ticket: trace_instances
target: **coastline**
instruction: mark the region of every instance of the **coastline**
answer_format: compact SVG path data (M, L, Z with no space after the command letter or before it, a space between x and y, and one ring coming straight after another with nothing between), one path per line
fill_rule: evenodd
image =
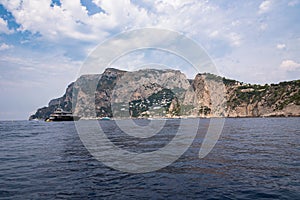
M260 118L300 118L300 115L291 115L287 116L248 116L230 117L185 117L167 118L158 118L154 117L152 118L110 118L110 120L127 120L131 119L136 120L141 120L146 119L150 120L155 119L153 120L166 119L193 119L197 118L204 119L218 118L233 119L240 119L255 118L259 119ZM33 120L27 119L15 119L17 120L9 119L2 119L0 122L13 122L26 121L37 122L44 121L44 119ZM88 120L102 120L99 118L83 118L78 121L83 120L81 121ZM109 121L108 119L107 121Z
M150 117L152 118L139 117L133 118L135 117L127 118L110 118L110 120L161 120L178 119L211 119L216 118L216 119L220 118L229 119L236 119L253 118L296 118L300 117L300 115L295 115L283 116L280 115L276 116L248 116L230 117L203 117L191 116L185 117L187 116L171 117ZM83 120L81 121L88 120L101 120L101 118L82 118L78 121ZM105 121L107 120L102 120Z

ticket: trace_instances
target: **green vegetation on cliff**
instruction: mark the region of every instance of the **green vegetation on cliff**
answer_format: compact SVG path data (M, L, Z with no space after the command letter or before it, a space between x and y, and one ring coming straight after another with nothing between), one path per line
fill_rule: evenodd
M225 78L208 73L198 74L194 80L187 80L185 75L178 71L172 70L158 70L150 69L133 72L128 73L128 77L122 80L126 82L120 82L127 72L111 68L107 68L103 74L99 75L83 75L75 82L70 84L67 89L65 94L61 97L50 101L48 106L38 109L36 113L29 118L32 119L45 119L58 107L62 108L67 111L72 111L77 115L88 118L93 117L102 117L106 116L111 117L130 117L175 116L183 115L202 116L209 117L213 116L242 117L273 116L300 116L300 80L282 82L277 84L267 84L263 85L251 84L247 84L234 80ZM217 98L224 93L226 101L220 110L212 106L212 96L216 92L216 88L220 89ZM122 88L116 94L114 91L115 87ZM220 88L220 84L224 86L224 90ZM124 98L127 99L125 103ZM114 107L112 110L112 103Z
M255 85L245 84L240 86L229 88L228 106L234 108L242 104L252 104L259 103L266 104L266 106L273 107L273 111L280 110L284 109L287 106L291 104L300 105L300 90L299 92L300 84L300 80L295 80L297 81L282 82L278 84L273 84L269 85L267 84L263 85L259 85L253 84Z

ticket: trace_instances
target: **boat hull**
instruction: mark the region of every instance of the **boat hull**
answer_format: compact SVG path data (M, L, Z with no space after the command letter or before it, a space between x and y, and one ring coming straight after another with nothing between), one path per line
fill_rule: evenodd
M58 121L56 122L63 121L77 121L81 118L77 116L71 116L73 117L67 116L69 117L64 116L60 116L58 117L51 117L45 120L45 121L49 122L53 122Z
M104 117L100 118L100 120L110 120L110 118L108 117Z
M71 113L73 112L68 111L64 111L62 108L58 108L51 114L49 115L51 116L44 121L50 122L55 121L77 121L81 118L77 116L75 116Z

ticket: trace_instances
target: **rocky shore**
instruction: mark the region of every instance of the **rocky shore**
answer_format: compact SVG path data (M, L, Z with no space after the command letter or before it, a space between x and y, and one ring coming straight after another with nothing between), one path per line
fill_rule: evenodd
M257 85L243 83L239 81L224 78L208 73L197 74L193 80L187 79L185 74L177 70L168 70L146 69L132 72L128 72L112 68L107 68L103 74L85 75L82 76L68 86L65 93L62 97L51 100L47 106L38 109L34 115L30 116L30 119L45 119L58 107L62 108L67 111L72 111L74 114L86 119L93 118L107 117L120 118L154 118L203 117L280 117L300 116L300 80L291 81L274 84Z

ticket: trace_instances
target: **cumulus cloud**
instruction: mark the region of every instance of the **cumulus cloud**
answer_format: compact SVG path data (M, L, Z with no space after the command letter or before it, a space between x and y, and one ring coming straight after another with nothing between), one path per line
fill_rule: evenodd
M7 43L2 43L0 46L0 51L1 51L13 48L13 46L11 45L5 44Z
M224 3L220 4L210 1L188 0L121 0L116 3L114 1L100 0L90 0L97 6L102 9L97 13L89 14L88 8L83 5L80 0L62 0L60 5L49 6L51 1L47 0L32 0L28 1L16 0L2 0L1 2L8 11L12 13L16 22L20 25L19 31L28 31L32 33L38 33L39 39L44 39L43 44L55 46L55 48L61 49L68 56L77 59L77 57L85 57L94 46L117 33L130 29L146 27L153 27L164 28L178 31L190 37L201 44L215 58L222 57L228 54L236 53L235 49L245 48L249 49L249 45L253 43L259 46L268 45L273 50L286 48L281 43L275 46L273 41L269 45L268 40L263 40L265 30L273 25L271 22L259 15L253 15L254 12L267 13L271 8L275 1L269 0L260 1L259 10L258 12L258 4L252 3L247 4L236 1L233 3ZM259 45L257 41L261 37L263 41ZM247 53L244 57L250 57ZM284 38L280 41L285 41ZM288 46L292 49L291 45Z
M292 60L286 60L282 61L282 62L280 66L282 70L283 69L287 71L294 71L299 69L300 67L300 63L298 63Z
M269 11L271 7L272 3L270 0L266 0L262 2L259 7L259 14L265 13Z
M286 45L284 44L277 44L276 47L277 49L281 50L286 48Z
M4 19L0 18L0 35L2 33L9 34L13 32L14 31L9 30L8 25L7 27L7 23Z
M227 18L225 12L217 6L207 1L185 0L144 0L137 2L126 0L118 1L117 5L114 1L92 0L93 3L103 10L103 12L96 13L90 16L86 7L82 5L80 0L68 1L62 0L60 6L55 5L51 7L48 0L32 0L28 1L16 0L3 0L2 3L8 11L12 13L16 21L20 26L19 31L29 31L33 33L37 33L47 40L64 42L65 39L75 39L81 41L94 42L98 42L107 38L113 33L117 33L129 29L144 27L157 27L177 30L203 39L208 38L219 39L225 41L228 45L237 46L241 43L241 34L226 26L237 19ZM231 26L236 28L240 25L235 23Z
M118 4L112 1L99 1L95 0L94 3L105 10L105 12L101 12L90 16L86 7L81 4L80 0L68 1L61 1L61 6L54 5L52 8L48 0L32 0L28 1L16 0L12 1L4 0L3 4L13 15L16 21L20 26L19 30L23 31L27 30L33 33L38 33L47 39L70 38L85 41L93 41L107 37L112 31L116 31L120 26L125 27L129 25L135 18L135 24L143 23L147 23L147 13L144 9L140 9L132 4L127 0L118 2Z

